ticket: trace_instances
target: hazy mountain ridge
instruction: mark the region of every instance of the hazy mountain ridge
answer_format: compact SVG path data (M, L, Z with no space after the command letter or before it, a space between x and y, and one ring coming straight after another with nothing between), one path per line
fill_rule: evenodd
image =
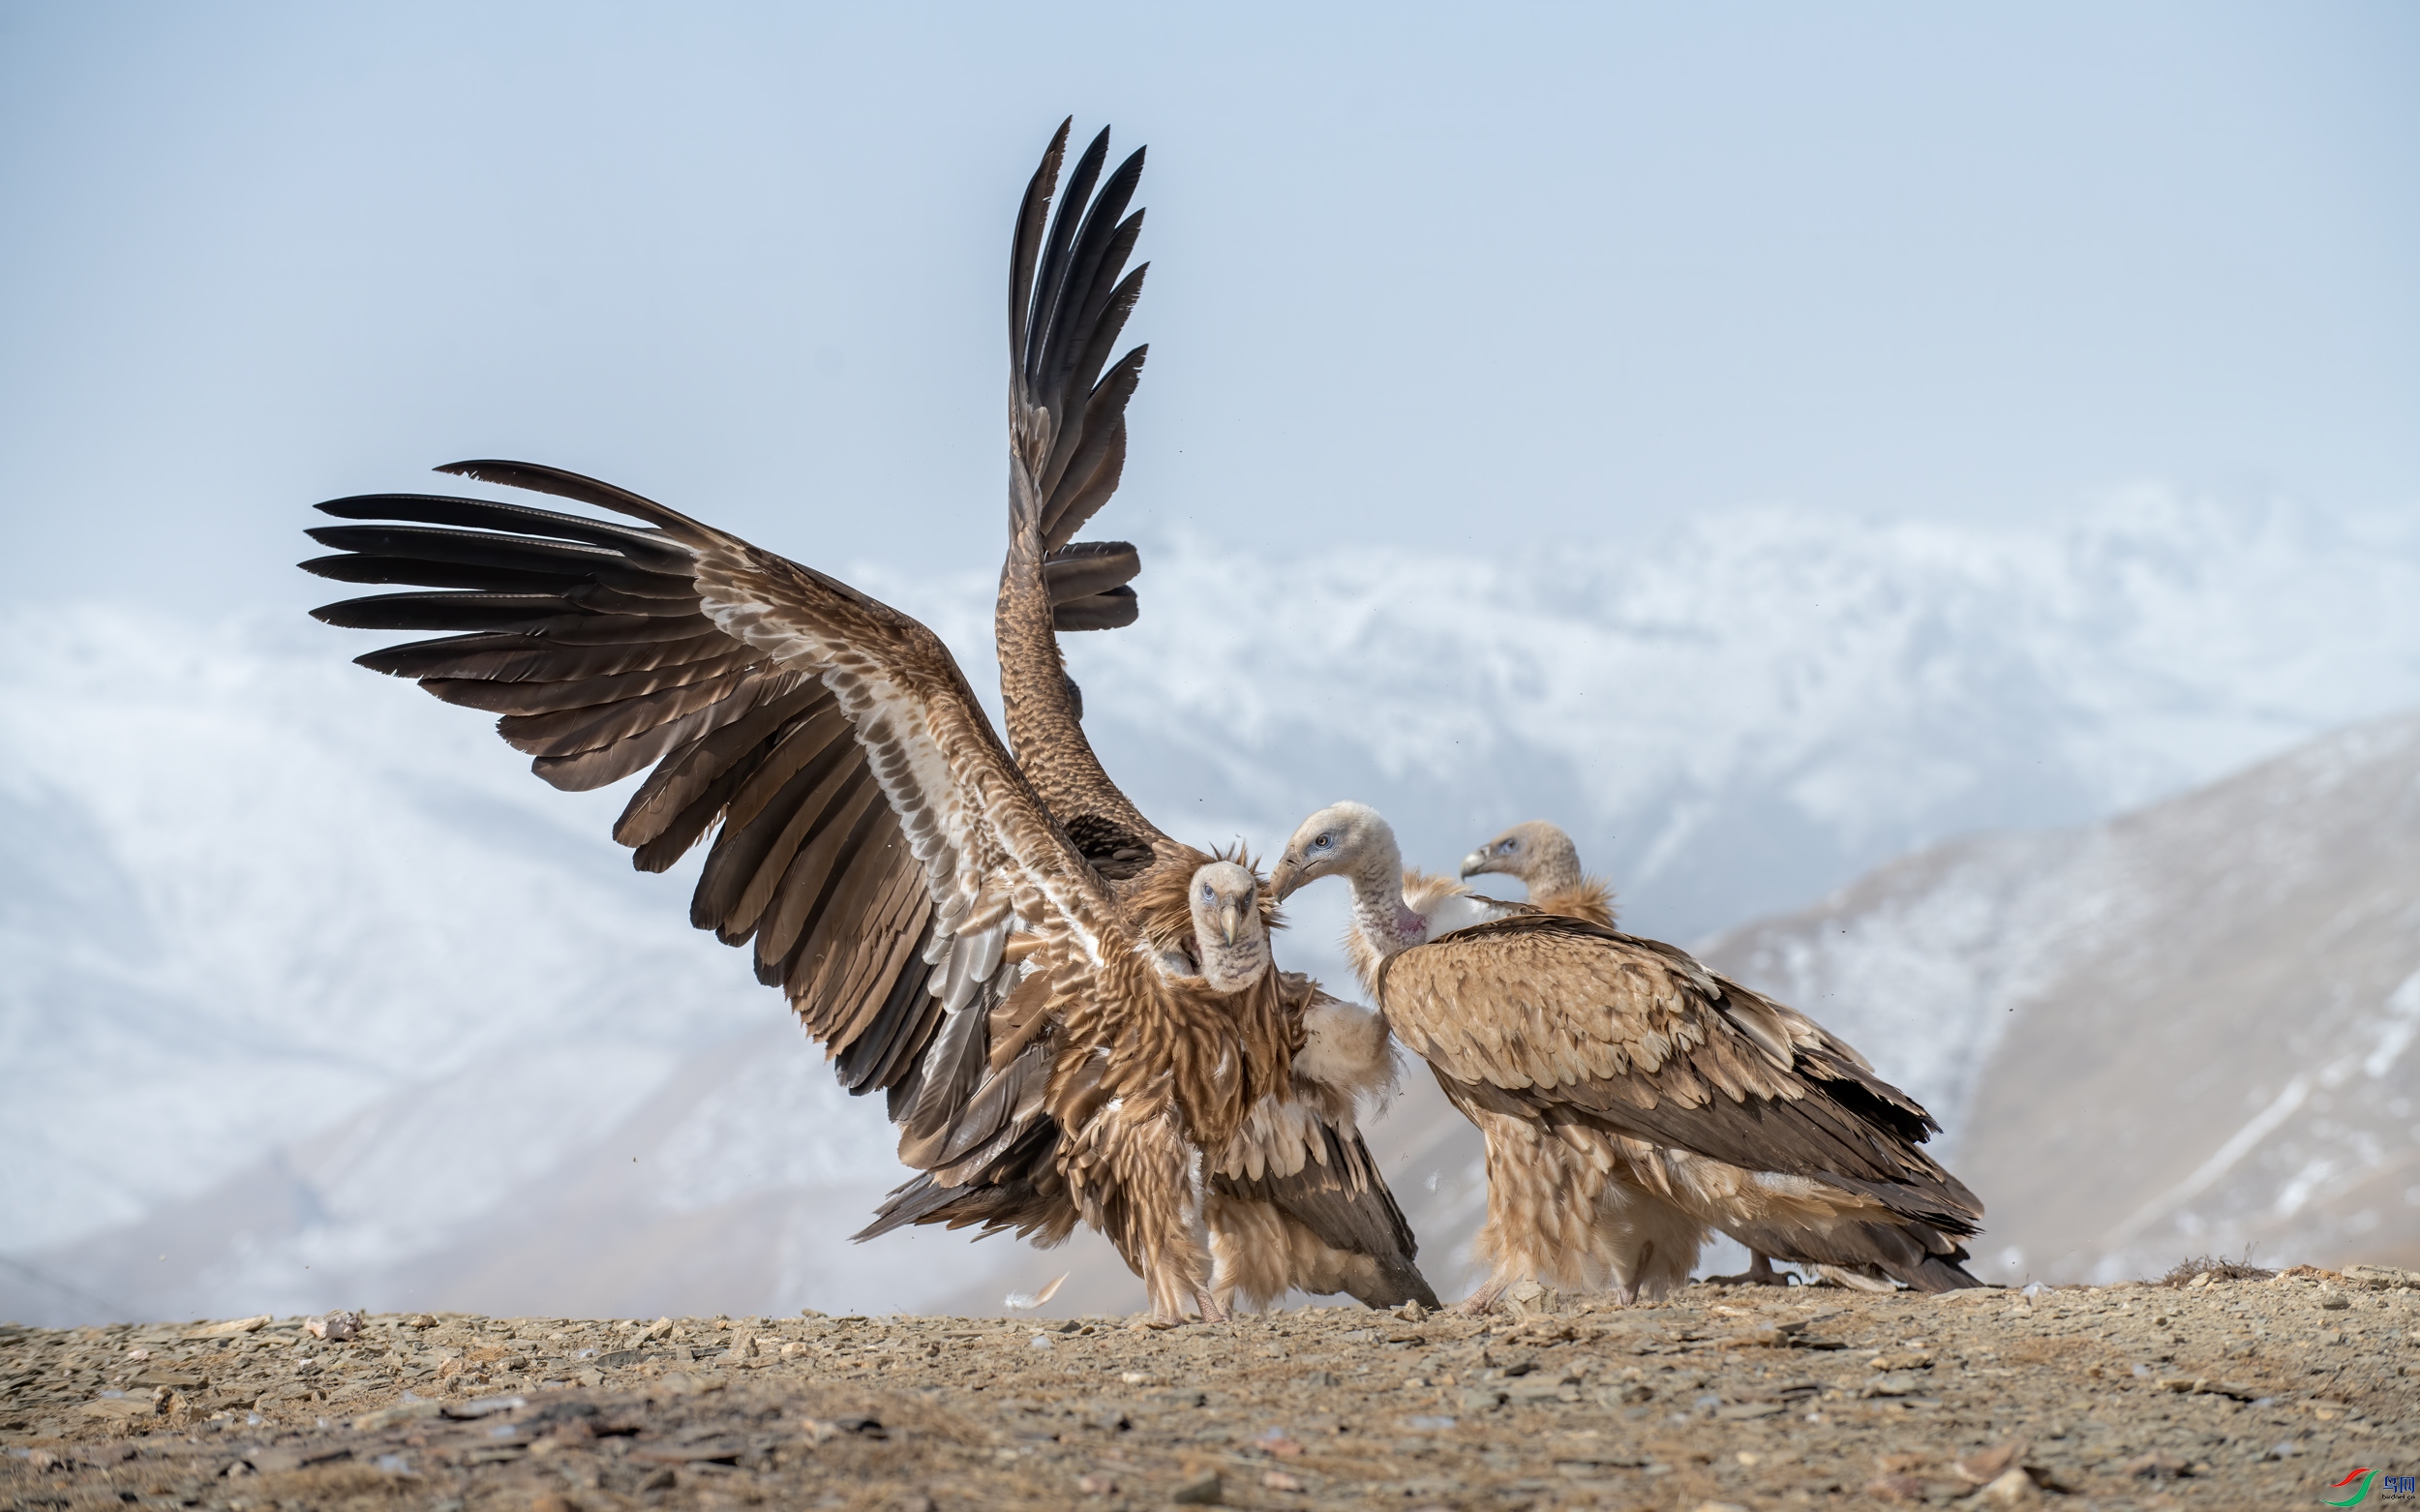
M2405 1059L2420 1028L2420 714L2403 714L2336 733L2208 787L2081 831L1972 837L1889 865L1808 911L1745 926L1711 943L1708 960L1836 1024L1870 1031L1914 1072L1909 1084L1951 1117L1950 1160L1990 1206L1982 1254L2005 1272L2106 1280L2154 1269L2182 1254L2254 1249L2268 1263L2420 1255L2420 1133Z
M1964 831L2081 822L2213 778L2334 725L2420 702L2420 535L2394 522L2331 520L2288 505L2238 506L2140 489L2073 523L2024 532L1854 522L1773 508L1710 518L1651 551L1558 546L1522 558L1379 545L1278 565L1195 541L1146 551L1142 621L1127 631L1074 639L1070 663L1088 693L1088 724L1115 771L1201 770L1206 807L1257 818L1270 844L1312 808L1351 792L1401 811L1408 857L1441 865L1506 822L1549 814L1579 832L1588 861L1618 878L1635 922L1657 934L1686 938L1809 898L1890 858Z
M568 1276L592 1311L804 1304L911 1306L1070 1260L927 1233L854 1250L840 1240L898 1174L878 1103L844 1098L741 958L686 927L687 877L638 877L605 832L624 795L554 793L473 716L344 664L366 642L299 621L199 627L101 606L18 620L0 682L0 1139L21 1156L0 1172L0 1250L121 1304L162 1313L397 1299L493 1308L538 1271ZM1072 643L1104 756L1142 804L1185 835L1274 845L1310 807L1353 793L1389 810L1414 861L1442 866L1506 821L1544 813L1571 824L1591 864L1616 874L1633 926L1673 938L1825 891L1913 842L1978 827L2089 818L2420 695L2420 561L2411 540L2279 508L2242 510L2143 494L2097 522L2018 536L1758 511L1708 523L1633 560L1607 550L1515 561L1392 548L1269 563L1197 542L1147 547L1142 623ZM1887 957L1824 956L1796 996L1958 1124L2011 985L1952 990L1986 959L2012 983L2036 966L1990 942L2007 908L2058 914L2067 836L1976 841L2007 896L1897 937ZM988 695L989 583L906 580L852 575L942 629ZM1408 1208L1440 1203L1428 1254L1440 1280L1472 1193L1450 1137L1398 1174ZM1300 894L1280 954L1343 983L1332 884ZM0 1311L48 1315L58 1297L8 1294ZM2012 868L1998 845L2048 847ZM1426 1108L1416 1070L1404 1107Z

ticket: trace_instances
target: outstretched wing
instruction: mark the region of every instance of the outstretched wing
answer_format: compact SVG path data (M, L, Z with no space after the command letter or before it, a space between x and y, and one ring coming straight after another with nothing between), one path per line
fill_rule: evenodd
M1972 1193L1918 1147L1938 1127L1921 1107L1796 1014L1710 973L1683 952L1575 919L1532 913L1463 929L1391 957L1378 971L1376 994L1404 1045L1483 1104L1551 1121L1580 1121L1744 1168L1811 1178L1873 1197L1891 1210L1954 1234L1974 1233L1982 1209Z
M1026 191L1013 240L1011 296L1011 542L1001 580L996 623L1008 741L1046 804L1103 876L1122 883L1175 856L1178 848L1108 779L1081 728L1080 695L1065 672L1057 632L1119 627L1134 620L1138 604L1129 584L1139 570L1139 555L1126 542L1074 542L1074 536L1115 492L1126 457L1126 410L1148 348L1141 346L1109 362L1149 265L1126 271L1143 213L1127 214L1145 156L1138 150L1103 179L1109 136L1104 130L1077 160L1053 217L1051 210L1069 127L1063 124Z
M753 952L760 981L781 986L852 1092L886 1089L906 1155L932 1164L994 1147L1012 1129L1014 1099L978 1094L990 1081L987 1020L1017 976L1006 945L1013 929L1048 934L1061 948L1097 960L1118 927L1099 881L1017 772L943 644L923 625L836 581L609 484L535 465L474 461L441 470L576 499L638 519L643 526L479 499L396 494L338 499L319 508L350 523L311 532L338 553L303 564L321 577L424 588L326 605L316 617L337 626L451 632L358 657L371 669L415 679L440 699L499 713L499 732L559 788L594 789L652 767L614 828L641 869L662 870L711 830L714 834L690 908L693 922Z

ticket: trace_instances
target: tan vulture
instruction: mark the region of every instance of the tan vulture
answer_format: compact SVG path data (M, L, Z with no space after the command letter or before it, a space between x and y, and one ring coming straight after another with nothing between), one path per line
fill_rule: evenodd
M1529 821L1508 829L1465 858L1459 871L1463 880L1481 874L1506 874L1526 884L1529 905L1545 912L1579 918L1611 928L1617 923L1610 887L1600 878L1584 874L1574 842L1564 831L1545 821Z
M1331 997L1306 977L1286 973L1279 983L1297 1048L1290 1087L1264 1095L1232 1139L1206 1162L1204 1213L1215 1261L1214 1299L1223 1310L1237 1299L1257 1308L1287 1292L1346 1293L1371 1306L1439 1305L1416 1264L1416 1241L1357 1128L1359 1104L1391 1089L1396 1072L1394 1049L1376 1013ZM1050 342L1028 334L1043 330L1049 269L1062 264L1055 240L1037 255L1020 239L1012 302L1013 424L1024 430L1045 426L1053 414L1081 414L1086 435L1056 449L1077 456L1099 449L1096 482L1057 499L1041 512L1040 559L1013 538L1002 571L996 609L996 634L1008 742L1045 805L1118 895L1139 898L1184 873L1170 859L1190 855L1147 820L1107 775L1083 731L1080 695L1064 668L1059 633L1122 627L1137 617L1132 583L1141 564L1133 545L1072 540L1111 496L1125 451L1122 412L1103 431L1080 392L1068 390ZM896 1194L883 1221L940 1202L921 1222L985 1222L995 1194L974 1192L952 1203L922 1177ZM1079 202L1105 152L1105 133L1071 175L1070 205ZM1195 970L1172 937L1163 941L1166 968L1180 976ZM1080 269L1085 240L1077 236L1065 265ZM1112 245L1105 262L1122 264L1128 238ZM1037 203L1029 198L1025 227L1039 230ZM1027 287L1039 265L1042 292Z
M1611 927L1616 923L1610 889L1601 879L1584 874L1570 834L1549 822L1531 821L1511 827L1467 856L1459 868L1462 880L1485 874L1508 875L1525 884L1531 907ZM1725 1229L1750 1249L1750 1268L1740 1275L1708 1278L1719 1284L1787 1286L1790 1279L1773 1268L1770 1255L1777 1252L1785 1261L1803 1265L1838 1285L1857 1289L1893 1289L1878 1266L1855 1267L1826 1263L1789 1251L1789 1234ZM1872 1070L1860 1054L1790 1008L1774 1003L1773 1010L1791 1021L1793 1037L1820 1037L1828 1051Z
M499 714L499 733L558 788L591 790L648 771L613 831L642 870L663 870L711 832L691 922L751 951L761 982L780 987L851 1092L885 1091L905 1162L939 1202L878 1222L954 1221L948 1198L981 1195L992 1225L1061 1237L1079 1220L1104 1232L1147 1285L1155 1319L1176 1321L1189 1302L1218 1317L1199 1215L1204 1152L1224 1152L1265 1097L1286 1097L1302 1023L1267 963L1260 892L1245 868L1160 838L1111 862L1126 879L1115 889L1009 755L944 644L923 625L838 581L624 490L552 468L474 461L439 470L573 499L639 523L442 495L376 495L319 505L348 524L310 532L337 553L303 565L345 582L417 586L314 611L335 626L439 633L357 658L449 701ZM1092 194L1106 138L1087 153L1063 212L1043 234L1066 136L1064 125L1028 191L1014 237L1013 336L1026 359L1017 393L1051 395L1012 414L1011 560L1025 574L1044 570L1045 523L1087 513L1115 485L1124 406L1144 352L1108 360L1141 275L1119 276L1139 218L1120 219L1141 166L1137 153ZM1262 962L1237 983L1228 952ZM1172 942L1198 974L1170 970Z
M1612 1286L1625 1303L1685 1284L1709 1226L1768 1237L1770 1250L1849 1266L1875 1265L1901 1282L1930 1291L1978 1285L1959 1265L1982 1211L1972 1194L1919 1147L1938 1127L1924 1110L1797 1014L1711 973L1682 951L1587 921L1480 898L1454 880L1405 872L1392 829L1368 806L1346 801L1316 813L1294 832L1271 876L1279 899L1317 877L1344 876L1352 891L1348 948L1396 1037L1430 1065L1447 1096L1484 1134L1489 1183L1488 1216L1473 1246L1491 1275L1463 1307L1482 1312L1512 1283L1528 1278L1570 1290Z

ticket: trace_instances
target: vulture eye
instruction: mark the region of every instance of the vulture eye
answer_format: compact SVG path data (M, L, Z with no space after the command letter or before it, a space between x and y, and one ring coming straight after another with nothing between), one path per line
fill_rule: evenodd
M1517 841L1508 838L1500 842L1497 847L1497 851L1502 854L1509 854L1515 849Z
M1315 848L1329 848L1334 840L1331 834L1323 832L1315 838L1313 844Z
M1206 904L1216 902L1214 890L1209 886L1205 885L1201 891L1201 899Z

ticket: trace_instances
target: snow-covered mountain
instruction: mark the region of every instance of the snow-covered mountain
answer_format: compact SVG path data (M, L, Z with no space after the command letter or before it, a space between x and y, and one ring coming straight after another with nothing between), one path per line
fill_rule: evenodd
M345 664L361 641L302 622L190 624L102 605L15 617L0 680L0 1314L198 1313L346 1302L635 1311L929 1305L1028 1268L1021 1251L935 1235L843 1243L895 1170L878 1106L840 1096L739 956L685 927L686 876L639 877L604 834L620 794L556 794L469 715ZM1497 554L1391 546L1270 561L1199 540L1147 544L1142 622L1074 646L1097 742L1138 800L1181 834L1272 847L1310 807L1351 794L1395 815L1413 860L1443 865L1507 821L1555 816L1622 883L1633 926L1679 939L1823 893L1874 862L1965 830L2084 821L2214 776L2343 722L2420 701L2420 541L2409 529L2143 494L2033 533L1856 524L1774 510L1711 519L1650 550ZM931 621L988 684L988 582L917 580L878 567L855 579ZM1984 1040L1944 1061L1938 1025L1854 1034L1882 1066L1955 1111ZM1335 978L1340 895L1300 893L1282 954ZM1453 1193L1442 1157L1404 1185Z
M2420 714L2406 713L2339 731L2212 785L2102 824L2055 832L1973 835L1889 864L1803 912L1747 925L1709 944L1710 963L1808 1009L1862 1045L1949 1119L1949 1159L1989 1206L1981 1255L1995 1276L2105 1280L2155 1272L2191 1254L2254 1251L2264 1262L2420 1261L2420 1121L2411 1090L2420 1028Z
M1666 938L1688 938L1808 899L1890 858L1966 830L2073 823L2129 807L2228 771L2335 725L2420 702L2420 514L2348 522L2283 505L2235 505L2144 488L2069 523L2029 531L1856 523L1775 509L1709 518L1651 551L1539 544L1518 556L1491 546L1519 534L1512 511L1490 514L1486 552L1378 545L1307 561L1270 562L1195 542L1145 550L1141 621L1131 630L1077 639L1071 656L1104 757L1272 843L1302 815L1344 795L1401 813L1408 856L1438 865L1515 819L1555 816L1581 837L1584 856L1619 879L1632 923Z

